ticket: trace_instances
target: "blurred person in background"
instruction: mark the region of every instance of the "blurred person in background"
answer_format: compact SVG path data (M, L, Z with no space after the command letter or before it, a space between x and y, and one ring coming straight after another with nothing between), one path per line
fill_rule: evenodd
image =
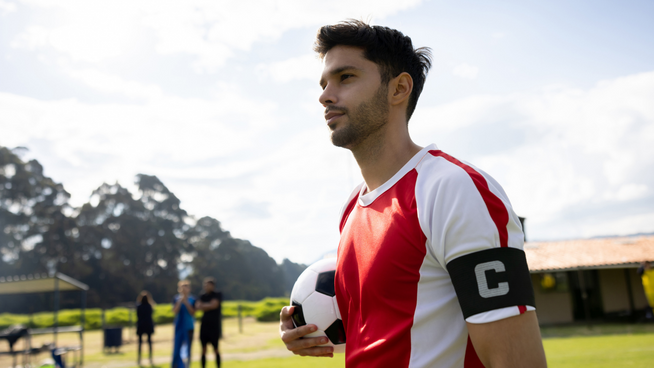
M152 345L151 336L154 332L154 324L152 316L153 310L156 305L149 292L145 290L141 292L137 298L137 325L138 345L138 355L137 362L140 367L141 365L141 358L142 336L147 334L147 340L149 348L149 355L150 365L153 365Z
M648 320L653 320L654 318L654 270L651 266L651 263L647 261L641 263L641 265L637 271L639 276L641 276L642 283L648 302L648 307L646 310L646 314L645 318Z
M219 340L222 336L221 311L221 306L222 294L215 291L215 279L211 277L204 278L203 287L204 292L200 297L195 306L195 308L204 312L201 320L200 339L202 348L201 363L202 368L206 368L206 350L209 343L213 346L216 359L216 366L220 368L221 364L221 360L218 347L219 345Z
M172 368L186 368L191 366L191 351L194 329L194 318L195 310L194 306L196 299L190 295L191 286L189 281L183 280L178 282L178 293L173 300L173 311L175 315L174 324L174 346L173 353ZM186 355L187 359L186 365L184 364L183 355Z

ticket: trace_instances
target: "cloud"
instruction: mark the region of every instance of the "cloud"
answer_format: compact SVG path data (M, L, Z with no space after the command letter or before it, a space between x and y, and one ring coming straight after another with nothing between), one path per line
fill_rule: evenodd
M474 96L444 105L418 109L410 125L412 136L424 139L431 136L443 149L462 159L469 160L478 167L494 176L503 186L509 195L518 214L529 219L528 233L534 238L544 239L565 238L653 230L651 224L645 221L653 216L654 210L644 210L636 204L654 202L654 124L654 71L600 82L588 90L557 86L530 93L520 94ZM620 227L614 224L625 224L623 218L633 218L629 226Z
M83 69L81 70L69 70L68 74L75 79L79 80L96 90L107 93L117 93L130 98L150 100L160 98L164 95L160 87L156 85L147 85L133 81L127 81L116 75L107 74L97 70L91 69Z
M338 0L326 6L323 2L298 0L209 1L199 0L178 1L128 0L83 1L75 0L62 0L55 3L44 1L30 1L26 3L35 10L48 13L48 24L30 24L12 44L16 47L50 47L68 56L75 62L97 62L116 57L129 50L150 46L147 34L152 33L156 41L154 45L156 51L164 55L186 54L194 57L193 66L197 72L214 72L239 51L247 51L257 42L276 40L286 31L332 23L348 18L357 18L373 16L380 19L417 5L421 0L399 2L387 0L367 0L355 2Z
M464 64L457 65L452 71L453 75L461 77L467 79L476 79L479 71L479 67L469 65L464 63Z
M4 15L15 11L16 9L16 5L10 2L2 0L0 0L0 15Z
M322 64L315 54L308 54L301 56L288 59L280 62L269 64L259 64L256 68L256 72L263 77L270 78L277 82L286 82L303 79L312 80L317 82L322 70Z

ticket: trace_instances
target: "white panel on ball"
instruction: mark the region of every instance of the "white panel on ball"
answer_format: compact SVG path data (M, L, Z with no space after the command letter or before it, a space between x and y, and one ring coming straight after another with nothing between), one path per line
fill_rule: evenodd
M332 298L317 292L315 292L302 302L303 313L304 311L304 317L306 321L316 325L318 329L323 331L329 327L337 318L335 310L331 307L325 307L328 306L333 306Z
M310 269L306 269L298 278L292 290L291 296L291 300L301 304L305 299L315 291L314 287L311 285L315 285L318 277L318 273Z

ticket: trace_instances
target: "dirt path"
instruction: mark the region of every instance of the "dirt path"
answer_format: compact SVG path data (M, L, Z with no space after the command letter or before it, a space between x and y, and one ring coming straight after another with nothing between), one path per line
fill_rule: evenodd
M240 361L253 360L276 357L288 357L293 354L284 349L270 349L268 350L264 350L246 353L221 353L221 361L227 361L236 360ZM135 366L136 361L118 360L120 361L106 362L89 362L84 364L84 368L116 368L131 367ZM171 357L157 357L153 359L154 367L163 366L168 366L171 361ZM149 367L149 362L147 359L143 359L141 364L145 367ZM193 361L200 361L200 355L193 355ZM214 359L213 354L209 354L208 358L211 362Z
M278 323L260 323L251 318L245 318L240 331L237 319L226 319L223 323L224 335L220 343L221 358L225 361L236 360L253 360L274 357L285 357L293 355L285 349L278 335ZM84 334L84 367L91 368L109 368L132 367L136 365L137 350L138 342L133 329L125 328L123 332L123 344L117 353L104 354L103 349L103 331L89 331ZM169 366L172 355L172 343L173 329L172 325L157 326L153 339L154 365L161 368ZM66 346L79 345L79 335L67 333L58 335L58 346ZM200 326L196 326L193 348L193 361L199 361L201 350L198 338ZM32 340L32 346L39 346L53 341L53 337L49 334L44 336L34 336ZM32 364L38 366L49 357L46 352L32 358ZM12 367L11 358L3 355L0 359L0 367ZM142 364L150 365L147 356L147 344L144 343ZM8 350L8 346L0 341L0 351ZM213 361L213 354L209 353L209 359ZM21 348L21 342L19 342L17 348Z

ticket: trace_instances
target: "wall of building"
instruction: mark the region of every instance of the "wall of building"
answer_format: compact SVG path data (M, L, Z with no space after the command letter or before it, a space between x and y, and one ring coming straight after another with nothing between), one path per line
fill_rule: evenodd
M540 274L532 274L531 277L534 290L538 320L541 325L556 324L560 324L573 322L572 305L572 299L569 291L543 291L540 285Z
M628 284L626 280L625 269L604 269L599 271L599 275L602 298L603 300L604 312L607 313L626 311L630 310L629 299L629 295L627 289ZM641 278L638 276L635 268L626 269L629 278L632 291L632 295L635 309L638 310L645 308L648 304L642 287Z
M599 271L599 284L603 303L604 313L610 313L614 312L627 311L630 309L626 278L625 275L625 269L603 269Z

